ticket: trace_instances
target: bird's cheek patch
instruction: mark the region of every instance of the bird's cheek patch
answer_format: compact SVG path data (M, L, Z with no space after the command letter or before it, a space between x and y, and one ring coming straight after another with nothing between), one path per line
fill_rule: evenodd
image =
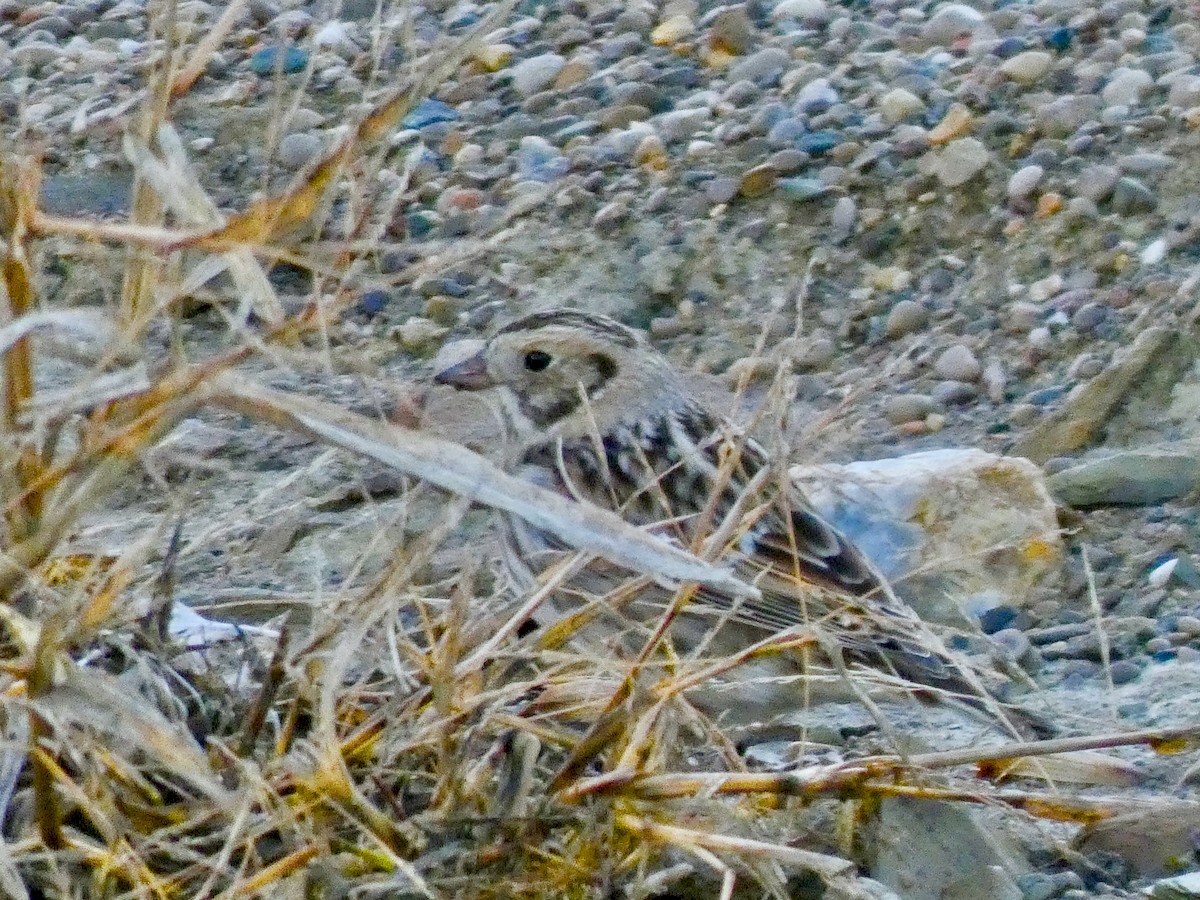
M588 359L595 376L589 380L588 393L589 399L598 400L609 382L618 374L619 368L615 360L605 354L593 354Z

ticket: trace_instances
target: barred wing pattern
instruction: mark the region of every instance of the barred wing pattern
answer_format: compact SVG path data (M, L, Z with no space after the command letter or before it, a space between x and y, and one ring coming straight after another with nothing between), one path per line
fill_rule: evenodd
M887 667L917 683L972 695L978 693L952 662L931 651L916 614L894 594L857 548L810 506L800 490L786 482L786 472L771 472L769 458L761 446L697 405L605 435L572 440L557 438L525 450L518 469L526 478L580 500L616 509L631 523L650 527L686 546L693 546L733 513L739 520L723 556L743 578L761 589L761 600L738 600L704 589L696 597L712 618L724 616L763 637L797 625L824 624L850 658ZM533 559L546 562L568 548L519 521L507 523L515 546L509 556L526 568ZM586 588L593 594L615 589L625 576L613 567L597 562L588 567ZM659 608L668 598L661 590L656 600Z

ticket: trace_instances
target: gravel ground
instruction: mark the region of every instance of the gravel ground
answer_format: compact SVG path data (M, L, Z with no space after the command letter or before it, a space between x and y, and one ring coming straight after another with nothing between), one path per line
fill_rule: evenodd
M410 114L394 139L383 192L412 172L373 270L361 276L360 305L332 336L339 352L364 354L398 379L418 378L444 341L483 334L500 317L563 303L607 312L642 328L679 364L723 381L763 370L752 354L759 337L795 362L798 398L792 422L798 457L841 462L956 445L1030 456L1052 475L1081 461L1147 444L1187 445L1200 434L1196 298L1200 227L1200 33L1195 4L1131 0L940 3L769 0L721 7L705 2L522 2L469 63ZM1021 607L994 611L984 629L1018 628L1034 644L1038 678L1064 708L1093 701L1128 725L1184 720L1200 659L1200 540L1193 478L1170 489L1072 514L1064 572ZM409 54L384 48L377 82L371 80L373 2L348 0L337 9L287 0L254 0L173 118L208 190L231 209L309 163L372 85L398 77ZM152 43L139 0L0 1L0 112L11 135L45 141L47 209L115 215L129 204L120 124L143 81ZM416 48L470 29L490 6L435 0L415 8ZM115 291L90 269L60 258L45 268L47 295L101 303ZM227 463L233 424L207 423L183 448ZM354 376L302 375L302 387L361 403L363 386ZM1135 340L1154 326L1164 343L1119 389L1106 387L1128 367ZM181 27L199 35L224 7L195 0L180 6ZM242 511L258 483L243 481L244 495L212 478L212 508ZM307 450L283 444L245 450L284 469L304 465ZM296 574L284 565L264 574L226 559L210 570L260 584ZM324 469L289 485L297 493L333 491L344 471ZM1105 497L1118 496L1144 473L1135 465L1114 467ZM1110 619L1108 650L1097 639L1083 548L1099 606ZM220 331L203 313L186 326L193 341L220 340ZM398 287L397 273L439 254L449 261ZM454 251L504 230L504 237L455 262ZM1087 387L1114 400L1093 416ZM1069 440L1049 426L1088 423ZM1069 882L1055 896L1096 896ZM1176 767L1154 781L1161 789L1181 774Z

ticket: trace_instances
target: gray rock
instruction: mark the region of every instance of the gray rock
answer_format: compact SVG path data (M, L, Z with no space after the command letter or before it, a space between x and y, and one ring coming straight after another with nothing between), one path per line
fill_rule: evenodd
M1059 569L1062 543L1055 504L1046 490L1041 471L1026 459L999 456L973 448L912 453L905 456L846 465L793 466L789 472L823 513L842 529L877 564L922 617L941 622L964 622L958 602L947 598L988 594L991 606L1003 604L1017 608L1029 603L1030 585ZM914 413L933 408L930 398L917 395L893 395L887 405L908 397L915 401ZM1030 546L1038 546L1044 552L1028 553Z
M959 405L969 403L978 398L979 390L976 385L962 381L954 380L948 380L937 383L934 388L932 394L935 401L942 405Z
M791 19L812 26L822 25L829 21L832 15L826 0L781 0L775 6L771 14L772 19L777 21Z
M858 213L857 203L851 196L843 196L836 201L830 217L830 241L835 244L842 244L852 235L857 221Z
M984 15L973 7L960 3L941 3L922 27L921 36L928 43L938 45L948 45L963 35L990 34L991 30Z
M518 62L510 72L511 82L515 90L525 98L549 87L567 62L563 56L553 53L547 53Z
M1078 195L1097 203L1107 200L1112 194L1121 175L1119 169L1114 166L1098 164L1089 166L1082 170L1078 177L1075 189Z
M654 121L664 141L668 143L682 142L689 139L699 130L707 125L711 119L711 111L706 107L697 107L672 110L657 117Z
M1013 81L1026 86L1036 85L1049 71L1053 63L1053 56L1046 51L1030 50L1018 54L1004 61L1000 67L1000 72Z
M1200 445L1195 442L1181 442L1122 452L1103 458L1087 461L1057 473L1048 479L1048 487L1057 500L1069 506L1084 507L1100 505L1151 505L1181 497L1200 487Z
M739 179L727 177L719 177L708 180L704 186L704 192L707 199L713 203L728 203L737 195L740 185Z
M723 94L723 99L734 106L740 108L748 105L758 98L762 91L750 80L741 80L730 84Z
M982 372L982 365L972 350L963 344L955 344L943 351L938 357L934 364L934 371L941 378L965 382L973 382L979 379Z
M1163 176L1176 166L1176 159L1166 154L1154 152L1138 152L1122 156L1117 159L1117 165L1122 173L1143 177L1155 178Z
M767 158L767 162L775 171L781 175L793 174L803 169L810 160L809 155L795 148L790 148L777 151Z
M900 425L922 420L935 409L935 404L931 396L916 394L904 394L890 397L884 403L883 413L888 422L894 425Z
M322 144L320 137L309 132L287 134L280 142L278 148L278 158L280 165L289 170L298 170L315 157L320 152Z
M746 80L761 86L771 86L777 83L782 75L791 66L791 57L785 50L775 47L767 47L739 60L730 67L728 78L731 82Z
M1177 870L1179 859L1190 859L1195 851L1195 836L1200 828L1200 803L1163 796L1159 801L1144 809L1137 808L1104 820L1086 828L1077 841L1079 849L1088 854L1107 853L1117 856L1136 873L1160 877ZM1171 693L1178 696L1180 689L1194 689L1195 678L1173 666L1162 673L1169 680ZM1144 677L1133 689L1139 692L1145 692ZM1167 894L1163 896L1178 900L1179 895ZM1192 899L1196 894L1184 895Z
M793 104L794 110L799 114L810 114L815 110L823 111L839 101L839 94L833 87L828 78L821 77L814 79L806 84L797 92Z
M709 37L710 43L736 54L746 54L753 47L757 37L757 31L744 5L726 7L718 12L712 20Z
M40 206L47 212L60 215L77 215L81 213L106 216L112 216L129 210L132 184L130 174L125 171L110 173L99 171L81 175L50 175L41 182Z
M929 317L929 311L921 304L912 300L904 299L895 304L889 312L885 325L885 336L894 339L917 331L924 327Z
M1136 680L1142 673L1142 666L1135 661L1126 659L1113 661L1109 667L1109 675L1115 685L1126 684Z
M1033 648L1028 636L1018 628L1007 628L990 635L990 640L1001 653L1011 662L1022 666L1025 660L1032 655Z
M1200 897L1200 872L1191 872L1186 874L1159 880L1150 887L1149 894L1153 900L1195 900Z
M946 188L955 188L964 184L981 173L991 160L991 153L983 143L976 138L967 137L953 140L942 148L929 151L919 160L918 165L923 173L935 176Z
M1101 110L1102 102L1098 95L1086 94L1062 96L1038 106L1036 113L1036 123L1043 133L1050 137L1064 138L1073 135L1084 123L1098 118Z
M878 813L878 836L866 845L875 849L875 856L867 866L871 875L909 900L942 900L948 896L963 900L1022 900L1022 894L1013 879L1030 871L1031 866L1015 840L1007 835L997 822L964 805L906 798L887 798L881 801Z
M1101 94L1104 103L1110 106L1117 105L1136 106L1154 82L1150 74L1142 69L1125 67L1119 67L1113 71Z
M925 103L919 96L903 88L896 87L888 91L879 98L878 105L884 120L892 124L897 124L912 116L922 113L925 108Z
M1034 192L1044 176L1045 170L1041 165L1026 165L1011 176L1007 185L1007 195L1010 200L1026 199Z
M1157 207L1158 199L1156 193L1138 179L1127 176L1119 179L1112 194L1112 205L1114 212L1124 215L1151 212Z
M1031 872L1017 878L1017 883L1023 893L1023 900L1052 900L1063 895L1066 891L1084 889L1084 883L1080 876L1073 871L1053 873Z
M1168 93L1168 103L1173 106L1187 109L1200 105L1200 75L1186 73L1174 77L1171 81Z
M837 358L837 348L833 341L823 336L815 336L803 342L793 357L795 366L798 371L817 371L825 369Z

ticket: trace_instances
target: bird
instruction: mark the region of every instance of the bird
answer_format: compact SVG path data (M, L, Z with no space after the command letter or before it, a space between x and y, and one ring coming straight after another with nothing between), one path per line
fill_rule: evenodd
M606 316L576 309L558 308L528 314L503 326L473 354L434 373L434 382L465 391L492 391L505 426L505 467L530 483L618 513L627 521L696 552L717 535L716 559L759 590L759 598L732 597L702 585L672 619L669 634L676 652L716 656L742 651L789 629L817 629L826 639L799 652L767 653L746 660L745 669L766 678L747 678L735 701L745 715L779 714L799 705L795 687L781 688L771 676L808 673L816 657L833 657L885 673L917 688L962 697L971 706L995 711L996 675L951 654L908 604L898 597L875 565L788 480L785 462L736 425L698 400L684 376L636 330ZM575 553L567 544L512 515L503 515L501 540L504 567L519 589L530 590L554 564ZM672 601L673 591L652 583L642 585L615 610L602 609L590 627L601 635L647 635ZM592 559L555 593L554 616L564 617L596 597L619 597L630 575L602 559Z

